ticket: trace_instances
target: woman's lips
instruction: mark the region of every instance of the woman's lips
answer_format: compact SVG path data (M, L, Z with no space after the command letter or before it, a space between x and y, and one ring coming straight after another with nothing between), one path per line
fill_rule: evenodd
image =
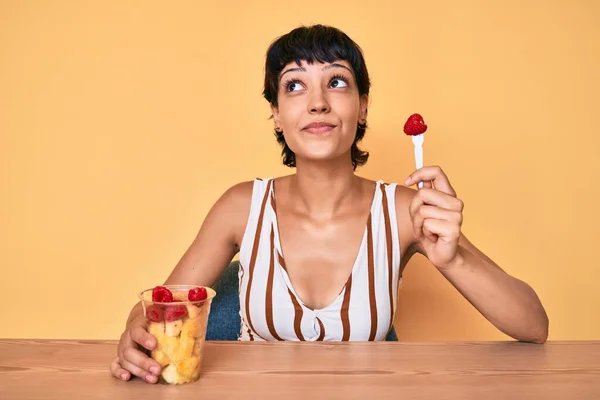
M318 134L320 134L328 132L332 130L332 129L336 126L328 123L312 123L303 128L303 130L309 133Z

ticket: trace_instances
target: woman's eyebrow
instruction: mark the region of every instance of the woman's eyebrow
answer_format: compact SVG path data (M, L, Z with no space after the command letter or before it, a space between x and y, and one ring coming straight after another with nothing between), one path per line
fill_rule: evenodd
M335 68L343 68L347 70L351 73L352 73L352 70L346 66L338 63L332 63L322 68L323 71L328 69Z
M347 70L352 74L352 70L346 66L338 63L331 63L322 68L322 71L333 68L343 68ZM294 67L296 68L291 68L286 70L281 74L280 79L285 74L289 72L306 72L306 68L302 67Z
M292 68L288 69L281 74L280 78L284 76L283 75L289 72L306 72L306 68L302 67L295 67L297 68Z

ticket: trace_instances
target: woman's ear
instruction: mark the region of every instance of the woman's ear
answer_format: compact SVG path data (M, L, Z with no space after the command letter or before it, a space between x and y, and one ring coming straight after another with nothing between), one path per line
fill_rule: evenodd
M275 124L275 129L277 130L281 130L280 118L279 113L278 107L272 104L271 105L272 117L273 117Z
M360 97L360 104L359 119L359 123L364 124L366 123L367 116L368 110L368 104L369 96L365 94L361 96Z

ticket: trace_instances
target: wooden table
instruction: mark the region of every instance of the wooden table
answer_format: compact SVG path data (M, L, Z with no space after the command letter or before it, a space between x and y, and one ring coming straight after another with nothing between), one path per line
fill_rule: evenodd
M513 342L435 343L412 343L392 342L370 343L277 343L207 342L202 376L198 382L182 386L152 385L136 378L128 383L110 377L108 365L115 353L116 341L101 341L0 340L0 400L35 399L134 399L138 400L163 399L272 399L363 399L367 400L424 398L429 399L525 399L546 400L550 399L573 400L600 399L600 342L550 342L540 345Z

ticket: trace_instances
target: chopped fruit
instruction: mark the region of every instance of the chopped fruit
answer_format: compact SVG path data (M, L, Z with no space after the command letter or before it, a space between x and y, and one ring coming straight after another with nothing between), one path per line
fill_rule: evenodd
M152 294L152 301L157 302L172 302L173 300L173 295L169 289L163 286L157 286L153 289Z
M183 323L181 319L175 319L177 320L170 321L165 323L165 332L166 336L171 337L177 337L181 332L181 328L182 330Z
M206 332L196 332L195 339L199 341L201 340L205 340Z
M164 312L164 317L167 322L170 322L183 317L187 314L187 310L186 306L182 304L183 305L177 305L167 306ZM174 300L174 302L179 302L178 300Z
M179 361L184 360L190 357L194 348L195 340L192 334L183 334L181 335L177 352L171 359L173 361Z
M206 319L203 315L199 315L194 318L187 319L184 323L183 331L190 332L197 338L201 336L205 335L206 327Z
M182 384L196 381L199 377L206 331L211 304L207 297L209 293L212 299L215 294L211 288L203 287L196 287L191 290L174 288L157 286L152 291L152 301L147 294L141 299L145 302L169 303L171 304L151 304L146 307L147 326L148 332L157 339L157 345L150 353L152 358L160 365L162 369L160 377L161 381L173 384Z
M178 350L179 344L179 342L178 337L173 337L165 336L163 339L162 348L163 352L171 359L175 356Z
M148 327L148 332L152 335L157 339L158 345L160 345L162 339L165 335L165 326L164 322L151 322Z
M184 359L181 361L176 363L176 367L178 372L185 377L191 377L195 374L200 362L200 357L196 356L191 356L188 358Z
M186 302L188 301L188 296L186 291L176 291L173 295L174 299L179 301Z
M153 322L161 322L163 319L163 310L159 307L155 305L149 305L146 310L146 313L147 319Z
M198 287L191 289L188 293L188 300L191 301L202 301L206 300L207 296L207 292L206 288L202 287Z
M188 304L186 307L187 309L187 313L190 318L194 318L202 312L200 307L199 307L195 305Z
M176 383L180 383L179 382L176 365L171 364L164 368L161 374L162 378L167 382L172 384Z
M163 367L167 366L171 361L170 360L165 353L161 350L155 350L152 350L151 354L153 359L156 361Z
M181 335L189 335L194 336L197 325L194 320L195 319L189 318L188 318L183 322L183 326L181 331Z
M404 133L410 136L418 135L423 133L427 130L427 126L424 122L423 118L420 114L416 113L411 115L407 120L404 126Z

